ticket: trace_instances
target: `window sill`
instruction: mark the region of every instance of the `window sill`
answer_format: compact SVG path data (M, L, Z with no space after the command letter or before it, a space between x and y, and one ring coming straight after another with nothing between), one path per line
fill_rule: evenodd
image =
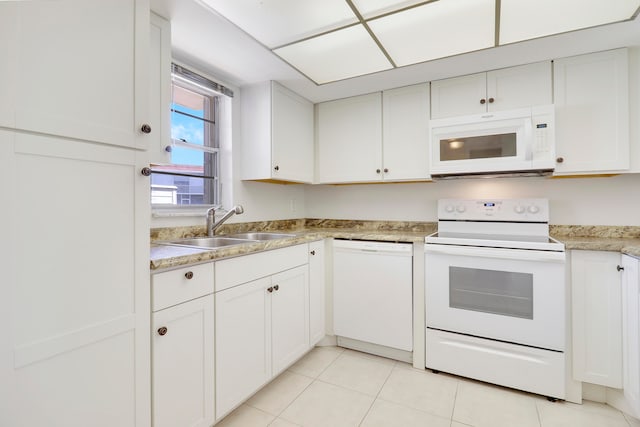
M169 207L151 206L151 214L152 218L184 217L205 217L207 210L212 206L189 206L177 207L173 206Z

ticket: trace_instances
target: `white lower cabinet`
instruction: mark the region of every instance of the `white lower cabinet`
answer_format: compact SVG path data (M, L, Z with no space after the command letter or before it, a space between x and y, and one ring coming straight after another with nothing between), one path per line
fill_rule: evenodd
M619 389L623 387L622 374L622 312L620 263L621 255L617 252L591 251L573 250L571 254L573 346L573 367L574 379L585 382Z
M325 299L325 280L326 276L325 269L326 264L325 261L325 240L309 243L309 332L310 346L313 346L323 339L326 333L325 322L326 314Z
M214 347L214 306L213 295L208 295L197 299L162 310L153 314L152 333L153 423L154 427L173 427L177 426L208 427L214 423Z
M152 377L152 418L154 427L172 427L177 426L200 427L210 427L214 422L214 300L213 294L214 263L207 263L159 273L152 276L152 357L151 361Z
M640 417L640 260L627 255L622 255L622 265L623 269L622 280L622 309L623 361L623 383L624 395L632 410L631 416Z
M221 419L266 383L285 369L309 350L309 284L308 245L304 244L216 262L216 287L221 290L215 293L216 403L216 420ZM230 282L229 273L232 269L243 272L236 277L251 280L238 283Z

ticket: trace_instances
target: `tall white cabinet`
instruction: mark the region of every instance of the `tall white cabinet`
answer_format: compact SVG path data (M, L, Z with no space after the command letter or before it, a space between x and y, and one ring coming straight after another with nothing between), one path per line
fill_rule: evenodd
M623 255L621 265L623 269L622 280L622 324L623 346L623 383L624 395L632 410L632 415L640 418L640 259L627 255Z
M149 5L147 0L85 1L63 0L54 2L0 2L0 51L5 55L0 66L0 127L0 176L4 189L5 203L0 217L3 239L0 267L4 277L0 284L0 365L0 426L150 426L149 260L149 181L138 172L148 163L147 153L148 135L140 131L148 110L146 75L149 26Z

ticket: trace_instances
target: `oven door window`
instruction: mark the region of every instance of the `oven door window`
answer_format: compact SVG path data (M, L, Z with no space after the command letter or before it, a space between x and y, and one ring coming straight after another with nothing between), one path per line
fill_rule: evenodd
M455 308L527 319L533 319L533 275L528 273L511 272L449 266L449 304L451 308Z

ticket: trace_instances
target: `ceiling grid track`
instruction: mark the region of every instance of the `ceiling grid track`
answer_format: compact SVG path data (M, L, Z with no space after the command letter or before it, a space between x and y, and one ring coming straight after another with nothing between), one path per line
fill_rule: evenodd
M498 47L500 44L499 45L500 37L500 26L501 4L501 0L495 0L495 32L494 47Z
M378 47L382 52L393 67L393 68L397 68L396 64L390 55L370 28L366 21L357 9L351 0L345 0L353 12L356 16L360 23L366 30Z

